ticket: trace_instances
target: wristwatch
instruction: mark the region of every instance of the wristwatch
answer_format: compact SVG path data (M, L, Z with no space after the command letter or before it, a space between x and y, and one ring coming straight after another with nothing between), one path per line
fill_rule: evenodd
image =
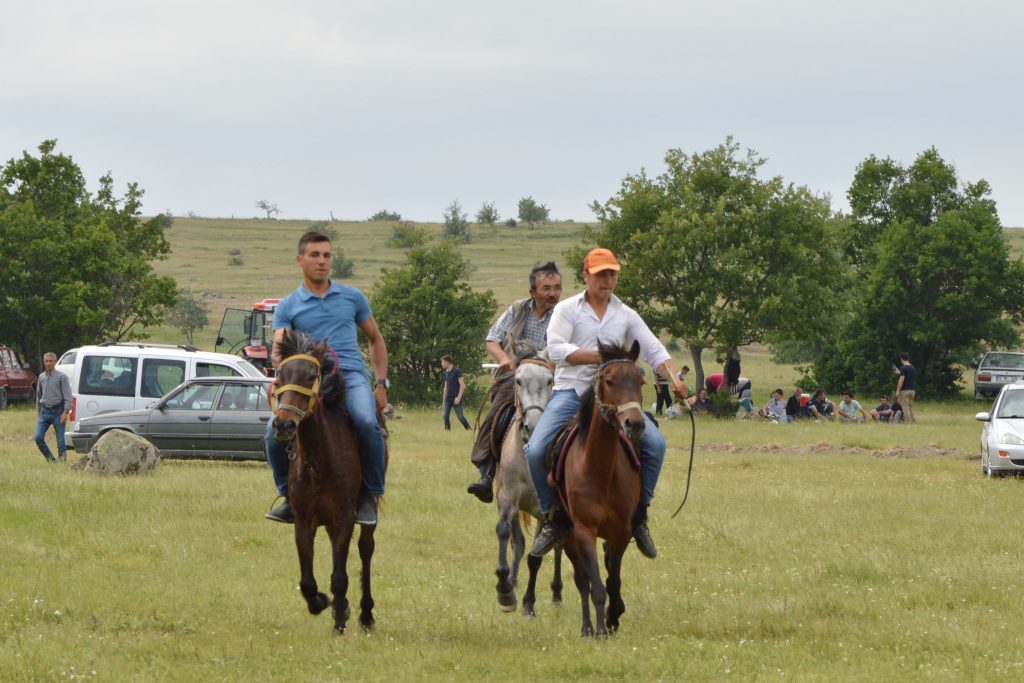
M390 390L391 385L390 381L386 378L380 379L379 377L376 381L375 387L376 386L384 385L385 390Z

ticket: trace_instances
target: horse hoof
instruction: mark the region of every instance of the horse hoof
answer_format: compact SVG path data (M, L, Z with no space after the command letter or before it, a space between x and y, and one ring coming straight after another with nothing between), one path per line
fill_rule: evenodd
M367 620L360 618L360 626L364 632L369 633L373 631L375 622L372 617Z
M327 595L323 593L317 593L317 595L314 602L308 605L309 611L312 615L317 615L323 612L331 603Z
M344 635L345 631L345 627L346 628L344 624L340 625L335 625L333 629L334 633L338 635Z
M513 611L517 608L518 602L515 590L513 590L508 592L498 592L498 600L501 611L506 612Z
M533 607L531 605L530 607L524 606L522 612L523 616L532 618L536 618L536 613Z

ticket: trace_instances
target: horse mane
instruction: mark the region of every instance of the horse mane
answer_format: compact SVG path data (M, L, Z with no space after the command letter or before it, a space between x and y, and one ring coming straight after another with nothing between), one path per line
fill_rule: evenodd
M585 437L592 422L594 402L596 397L593 382L580 397L580 409L578 414L579 432L579 437ZM598 350L601 356L602 363L614 360L622 360L630 358L626 347L605 344L598 340Z
M344 406L345 387L342 376L337 367L334 353L330 352L329 348L323 355L321 361L321 373L320 394L324 407L331 410ZM321 342L313 339L301 331L293 330L287 330L281 341L277 343L277 355L282 359L299 354L316 355L314 352Z

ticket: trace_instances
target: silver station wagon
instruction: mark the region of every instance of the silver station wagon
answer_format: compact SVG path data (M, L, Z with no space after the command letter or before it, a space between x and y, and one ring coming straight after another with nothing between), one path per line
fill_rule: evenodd
M1001 476L1007 474L1024 472L1024 383L1006 384L996 397L990 412L981 412L976 414L976 419L984 423L981 436L981 467L983 474L992 477Z
M163 457L241 460L264 460L264 433L272 416L267 397L271 379L263 377L197 377L187 380L145 409L107 413L79 420L74 431L67 435L77 452L87 453L102 435L112 430L125 430L144 437L159 449Z

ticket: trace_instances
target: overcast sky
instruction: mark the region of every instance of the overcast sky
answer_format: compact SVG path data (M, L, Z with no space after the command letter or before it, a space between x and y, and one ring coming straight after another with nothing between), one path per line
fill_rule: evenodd
M439 221L447 204L456 197L471 215L485 201L494 201L503 217L514 216L517 199L528 194L549 206L555 219L591 220L590 202L610 198L628 172L661 173L665 150L703 151L730 136L769 159L764 171L830 196L840 210L857 164L872 153L908 164L930 145L957 168L963 181L989 180L1004 226L1024 226L1024 20L1024 4L1016 0L851 0L840 3L817 0L617 1L352 1L37 0L4 3L0 23L0 160L10 159L52 137L83 168L93 190L104 171L111 170L119 188L134 180L145 190L145 212L250 217L261 198L278 203L282 218L364 218L384 207L411 219Z

